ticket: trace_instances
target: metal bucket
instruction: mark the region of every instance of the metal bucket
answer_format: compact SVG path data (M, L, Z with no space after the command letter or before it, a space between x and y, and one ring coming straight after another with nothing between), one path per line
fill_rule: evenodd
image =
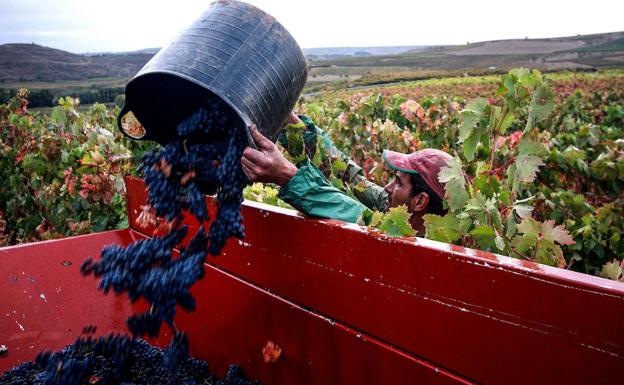
M239 1L223 0L214 2L198 20L167 46L161 49L126 85L125 93L126 99L117 119L119 128L127 135L134 139L153 140L162 144L175 138L177 125L203 105L206 98L217 97L227 103L237 114L247 127L256 124L259 131L272 140L276 140L280 130L297 101L307 79L307 65L302 51L290 33L274 18L256 7ZM122 119L130 110L144 128L140 133L126 131L122 126ZM253 144L248 129L249 142Z

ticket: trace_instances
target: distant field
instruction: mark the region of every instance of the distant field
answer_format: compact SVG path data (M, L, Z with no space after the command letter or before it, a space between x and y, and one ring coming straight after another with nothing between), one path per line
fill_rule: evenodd
M504 41L492 42L485 44L475 44L470 47L454 52L455 55L487 55L534 54L553 53L559 51L569 50L583 47L585 43L581 40L563 41L546 41L536 42L528 40L514 40L510 41Z
M18 89L25 88L29 90L29 99L32 107L53 107L57 102L60 97L70 96L78 98L88 105L96 102L109 103L113 103L119 95L123 95L127 78L96 78L84 80L68 80L53 82L32 81L28 82L18 82L0 83L0 102L4 102L7 97Z
M584 47L577 49L580 51L624 51L624 37L619 39L608 42L601 44Z
M79 80L66 80L49 82L41 81L13 82L8 82L0 83L0 88L11 89L25 88L30 89L47 89L51 90L64 89L93 88L102 87L123 87L128 79L126 78L91 78L93 79Z
M356 95L380 94L387 97L398 94L403 97L418 100L425 98L453 96L464 99L469 99L479 97L487 97L495 94L500 79L499 75L479 75L477 76L453 76L395 83L388 85L380 85L358 86L348 89L328 89L323 92L312 94L305 98L310 101L325 99L344 99ZM557 99L562 100L578 90L590 92L607 93L613 91L624 90L624 69L616 69L595 72L583 73L564 71L545 74L546 78L550 80Z

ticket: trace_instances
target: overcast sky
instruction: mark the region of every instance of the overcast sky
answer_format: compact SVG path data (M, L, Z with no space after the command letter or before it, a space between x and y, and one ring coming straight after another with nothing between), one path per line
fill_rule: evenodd
M446 0L385 0L381 1L351 0L248 0L253 4L273 15L292 33L302 47L422 45L455 44L497 39L554 37L617 31L624 30L624 0L561 1L541 0L466 0L462 1ZM172 0L168 1L136 0L0 0L0 44L9 42L34 43L78 53L85 52L123 51L162 46L201 15L211 1L193 0Z

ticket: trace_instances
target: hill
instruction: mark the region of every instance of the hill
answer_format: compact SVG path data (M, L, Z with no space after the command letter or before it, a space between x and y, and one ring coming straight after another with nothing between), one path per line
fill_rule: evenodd
M330 61L317 61L316 66L332 65L337 66L413 66L428 69L463 69L486 68L493 66L505 67L523 65L545 69L562 68L585 68L591 66L601 67L618 66L622 65L621 55L624 54L624 32L613 32L600 34L544 39L518 39L487 41L453 46L438 46L427 49L410 50L401 54L364 57L344 57Z
M372 84L420 79L426 77L463 73L502 72L514 67L524 66L548 71L565 69L578 70L589 70L624 66L624 32L609 33L540 39L519 39L487 41L450 46L345 47L303 49L309 62L310 72L307 86L309 90L325 86L328 82L337 87ZM101 89L111 102L116 94L123 92L123 86L159 49L151 48L133 52L76 54L33 44L0 44L0 89L13 89L24 86L32 90L52 90L44 95L46 100L64 95L81 95L86 100L99 100L102 96L94 92Z
M56 49L32 44L5 44L0 46L0 83L29 82L53 82L71 80L83 80L99 78L127 78L133 76L154 54L140 52L120 54L79 55Z
M347 56L323 60L310 58L310 75L308 79L308 90L313 91L327 88L327 83L333 83L332 87L356 86L413 80L466 73L478 74L482 73L503 72L515 67L537 68L543 71L572 70L593 70L603 68L624 67L624 32L607 33L542 39L519 39L488 41L451 46L430 46L425 49L412 49L400 54L369 56Z

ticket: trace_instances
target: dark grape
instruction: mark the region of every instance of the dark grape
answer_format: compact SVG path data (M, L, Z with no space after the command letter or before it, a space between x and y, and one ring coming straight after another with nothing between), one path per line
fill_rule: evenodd
M133 339L127 336L115 335L96 338L81 338L61 351L40 353L34 361L25 363L8 370L0 378L0 385L84 385L89 384L104 385L123 384L132 385L250 385L258 383L247 381L241 369L235 365L231 366L225 378L221 380L209 371L207 362L188 357L188 341L185 335L181 334L174 337L171 343L176 348L164 350L155 347L141 339Z
M195 309L195 301L189 290L192 285L203 276L203 265L207 250L213 255L218 255L230 237L245 237L240 207L243 200L242 191L248 181L241 168L240 159L247 143L243 124L240 119L219 101L209 100L207 104L177 126L177 139L145 154L140 168L144 176L148 194L148 202L158 216L163 217L172 224L169 234L135 242L127 247L111 246L104 249L98 262L87 260L82 267L83 274L92 274L100 279L99 288L106 293L112 289L117 294L126 293L133 302L142 298L151 305L149 311L131 316L127 322L132 335L156 337L163 322L169 324L172 330L177 304L189 312ZM203 194L214 190L217 194L218 211L207 235L201 227L186 248L181 248L180 244L187 234L187 227L179 225L187 212L196 217L200 223L209 218ZM174 248L181 249L180 257L175 259Z

